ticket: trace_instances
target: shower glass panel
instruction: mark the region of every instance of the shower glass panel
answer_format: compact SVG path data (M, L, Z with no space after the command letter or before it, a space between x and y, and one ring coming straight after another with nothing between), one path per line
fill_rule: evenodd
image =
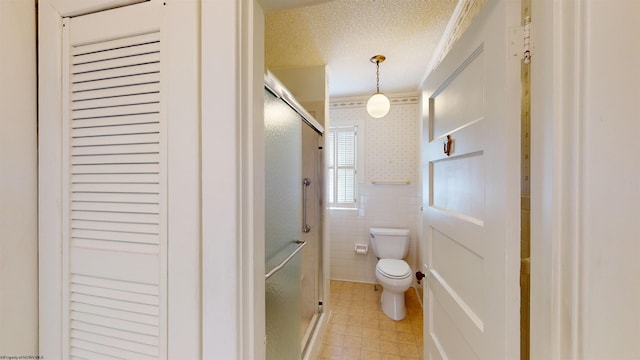
M300 116L287 105L267 90L265 90L265 125L266 219L266 242L265 246L266 272L270 271L279 265L301 245L297 241L301 240L302 218L302 206L301 133L302 122ZM266 281L266 360L288 360L301 359L301 331L299 319L301 312L301 255L297 254L278 271Z
M306 185L303 184L303 195L306 195L306 199L303 203L306 211L306 225L308 225L308 231L302 233L302 240L307 241L307 246L302 250L301 279L301 328L302 340L301 344L303 352L313 334L319 313L320 286L321 250L321 210L319 200L320 182L318 158L319 154L320 135L305 123L302 127L302 177L309 180Z

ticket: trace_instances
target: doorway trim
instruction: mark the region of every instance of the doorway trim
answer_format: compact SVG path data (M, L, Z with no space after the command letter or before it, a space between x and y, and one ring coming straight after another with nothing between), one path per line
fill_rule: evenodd
M531 71L531 348L531 359L554 359L579 358L580 330L580 271L581 261L579 224L582 220L580 176L582 165L581 149L582 131L580 126L581 102L584 95L582 67L582 56L585 38L583 16L586 6L581 2L562 2L543 1L532 4L532 41L533 47Z
M48 357L59 358L62 353L62 195L62 74L62 16L50 0L41 0L38 4L38 46L39 50L38 71L38 149L38 169L39 177L38 186L39 192L38 196L39 288L39 354Z
M264 75L264 15L261 6L254 0L201 1L201 64L202 74L201 88L202 200L202 239L203 359L233 358L244 359L264 359L266 351L265 345L264 185L263 91ZM225 288L224 297L219 293Z
M200 148L197 139L200 122L199 63L188 61L199 53L199 35L200 25L196 17L200 11L197 2L182 0L165 1L149 0L171 8L165 8L161 19L164 39L169 39L164 59L174 67L166 67L165 77L171 81L172 88L167 91L167 116L181 119L180 123L168 124L172 150L168 162L181 165L168 172L170 210L179 215L168 218L169 236L179 234L180 242L169 243L167 253L169 266L165 275L169 283L167 297L168 339L163 352L168 357L201 357L201 334L200 247L201 214L199 205L200 189L199 164L198 160ZM138 0L39 0L38 5L38 118L39 130L38 186L39 306L39 354L45 357L59 358L64 354L63 273L62 255L63 249L63 166L62 148L63 144L63 22L65 18L143 2Z

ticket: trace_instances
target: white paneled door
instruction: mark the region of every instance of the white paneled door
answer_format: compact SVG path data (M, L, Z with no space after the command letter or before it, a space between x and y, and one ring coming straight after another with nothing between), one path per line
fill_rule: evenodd
M63 180L63 281L63 357L85 359L107 358L130 359L152 359L165 357L166 331L166 190L164 115L162 96L162 49L159 6L154 2L64 19L63 40L63 144L62 158Z
M427 284L424 288L425 308L425 359L519 359L519 292L520 236L519 232L520 126L520 86L518 49L510 46L519 23L520 11L519 1L488 1L469 28L444 59L425 81L422 94L425 135L423 162L425 177L424 228L426 243L426 262Z

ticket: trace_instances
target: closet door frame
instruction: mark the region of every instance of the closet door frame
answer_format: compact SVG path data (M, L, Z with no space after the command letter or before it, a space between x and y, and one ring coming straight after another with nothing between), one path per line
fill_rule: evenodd
M264 12L256 0L203 0L201 4L202 82L202 236L203 359L265 359L265 230L264 114Z
M164 79L171 85L166 88L165 100L166 118L180 121L167 121L166 130L169 135L167 154L168 212L168 237L166 274L167 288L167 340L162 353L168 358L198 358L202 356L201 238L200 125L200 73L199 2L187 0L158 1L163 7L161 25L165 32L162 39L169 44L165 48L165 62L172 65L165 67ZM63 311L63 220L64 200L63 133L63 25L66 18L138 3L143 0L40 0L38 4L39 36L38 40L39 56L38 67L39 179L38 183L39 221L39 354L48 358L62 358L64 340Z

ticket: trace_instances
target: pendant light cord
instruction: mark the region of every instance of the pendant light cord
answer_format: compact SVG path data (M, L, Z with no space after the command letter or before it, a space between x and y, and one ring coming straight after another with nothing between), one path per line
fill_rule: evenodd
M378 59L376 62L376 93L379 93L379 65L380 61Z

